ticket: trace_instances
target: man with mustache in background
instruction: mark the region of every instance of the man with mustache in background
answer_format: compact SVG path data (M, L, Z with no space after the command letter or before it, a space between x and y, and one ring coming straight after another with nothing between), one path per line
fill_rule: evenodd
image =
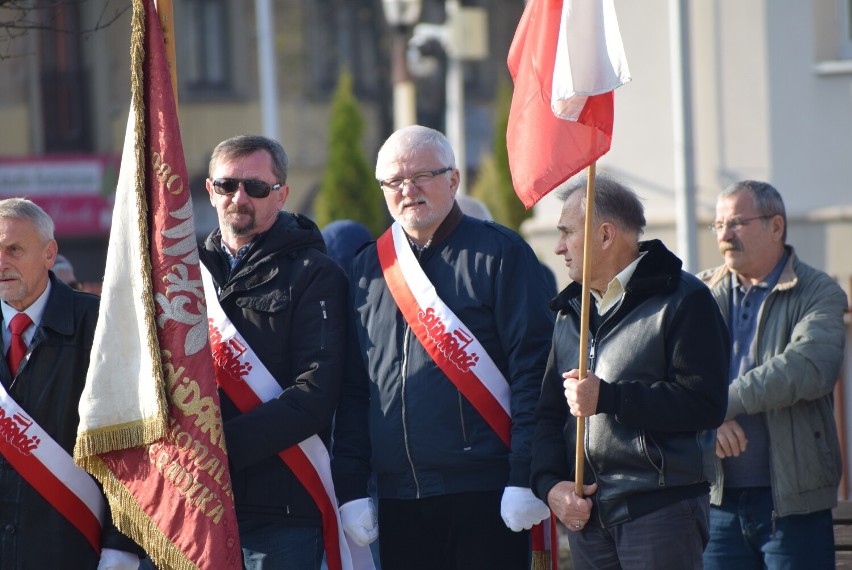
M731 185L718 196L715 221L710 226L725 261L723 266L699 274L712 291L730 327L732 345L727 420L717 429L717 479L711 492L710 541L703 556L706 570L778 568L835 568L831 509L837 504L837 488L841 474L841 455L833 412L833 392L843 358L845 336L843 318L847 305L846 294L828 275L801 262L786 241L787 223L783 200L775 188L764 182L746 180Z

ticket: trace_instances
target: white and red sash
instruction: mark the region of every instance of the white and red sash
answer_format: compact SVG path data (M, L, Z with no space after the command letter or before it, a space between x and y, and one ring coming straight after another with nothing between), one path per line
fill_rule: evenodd
M70 454L30 417L7 392L0 384L0 453L31 486L84 536L96 552L100 552L100 534L106 514L106 504L101 490L89 474L75 464Z
M377 251L384 277L393 298L409 326L433 360L498 435L508 448L511 444L511 394L509 384L487 352L475 336L441 299L415 257L399 222L395 222L377 241ZM534 568L556 568L556 558L551 555L555 541L555 521L552 516L531 529Z
M201 265L202 279L206 298L210 340L217 382L241 411L245 412L263 403L278 397L283 390L256 354L246 342L227 316L219 303L212 277L205 267ZM282 451L278 454L313 498L322 515L323 537L327 563L330 570L371 570L375 568L369 548L350 543L341 526L331 475L329 454L324 444L316 434L299 443Z
M379 261L388 287L398 307L412 330L433 360L493 429L509 448L511 440L510 388L508 383L487 352L472 333L440 298L412 252L406 236L399 223L395 222L377 241Z

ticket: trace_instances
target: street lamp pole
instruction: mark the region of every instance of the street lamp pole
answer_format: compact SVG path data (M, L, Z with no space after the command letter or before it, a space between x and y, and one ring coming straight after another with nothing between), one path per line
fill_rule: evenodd
M406 55L408 35L408 30L401 27L394 27L392 37L392 48L391 73L393 88L393 120L394 130L416 123L416 95L414 83L408 68L406 60Z
M264 135L275 140L279 140L278 89L277 70L275 56L274 12L271 0L256 0L256 26L258 41L258 57L260 96L261 116L261 130Z
M465 115L463 61L457 56L460 46L448 42L448 53L445 84L446 124L446 135L454 150L457 166L460 171L460 180L458 193L462 195L467 194L467 168L466 141L464 125ZM462 39L452 33L452 25L458 21L461 6L457 0L447 0L445 6L449 39L454 40Z
M392 31L392 50L391 59L392 67L391 71L393 88L393 116L394 130L416 123L416 96L414 83L407 65L406 56L408 38L414 25L420 17L421 7L421 0L382 0L385 17Z
M460 195L467 193L467 160L466 151L464 77L463 66L465 61L476 61L486 59L488 52L487 27L487 13L483 7L463 7L458 0L445 0L446 15L444 44L447 55L446 88L446 128L447 136L454 149L458 168L462 174L458 191Z

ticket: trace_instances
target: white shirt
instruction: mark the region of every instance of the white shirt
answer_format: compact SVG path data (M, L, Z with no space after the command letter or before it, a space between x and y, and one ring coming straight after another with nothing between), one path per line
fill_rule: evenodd
M26 345L29 346L41 320L44 313L51 289L51 282L48 281L44 292L23 312L29 316L33 323L24 331L22 336ZM0 302L0 309L2 309L3 325L2 330L3 342L7 352L10 344L11 334L9 327L10 322L19 312L5 302Z
M599 315L603 315L610 309L619 303L624 296L626 285L629 281L642 258L647 252L642 252L636 259L612 279L608 285L604 295L601 295L593 289L591 293L596 302L597 311Z

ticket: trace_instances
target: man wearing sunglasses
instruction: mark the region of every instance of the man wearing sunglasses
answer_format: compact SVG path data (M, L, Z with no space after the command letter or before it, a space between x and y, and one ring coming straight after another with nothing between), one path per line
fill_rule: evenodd
M837 504L837 491L841 475L841 451L833 411L833 392L843 361L845 338L844 316L848 300L842 288L828 275L803 263L787 243L787 221L784 202L778 191L767 182L745 180L732 184L718 195L715 220L710 226L725 264L699 275L710 287L730 327L732 344L727 415L716 436L717 477L711 493L710 540L703 559L706 569L835 568L834 541L831 509Z
M460 178L452 148L442 133L420 126L410 126L393 133L378 152L376 191L382 192L395 223L377 242L369 244L353 259L351 293L355 314L352 356L335 424L333 472L345 531L358 542L369 543L381 531L379 549L383 570L521 569L529 566L529 529L550 515L547 507L530 492L530 451L535 406L546 361L552 323L547 307L548 290L541 266L530 247L515 233L499 225L465 216L455 200ZM367 493L371 467L377 475L378 530L374 524L374 506Z
M212 347L220 386L222 415L245 565L250 569L320 569L325 525L314 494L302 484L304 472L284 458L312 440L321 447L327 441L345 367L347 280L341 268L325 254L325 245L317 226L305 216L282 211L288 195L286 154L278 142L261 136L239 136L221 142L212 153L206 187L219 219L219 228L213 231L200 248L200 258L210 277L205 284ZM236 333L225 342L226 332L235 329Z

